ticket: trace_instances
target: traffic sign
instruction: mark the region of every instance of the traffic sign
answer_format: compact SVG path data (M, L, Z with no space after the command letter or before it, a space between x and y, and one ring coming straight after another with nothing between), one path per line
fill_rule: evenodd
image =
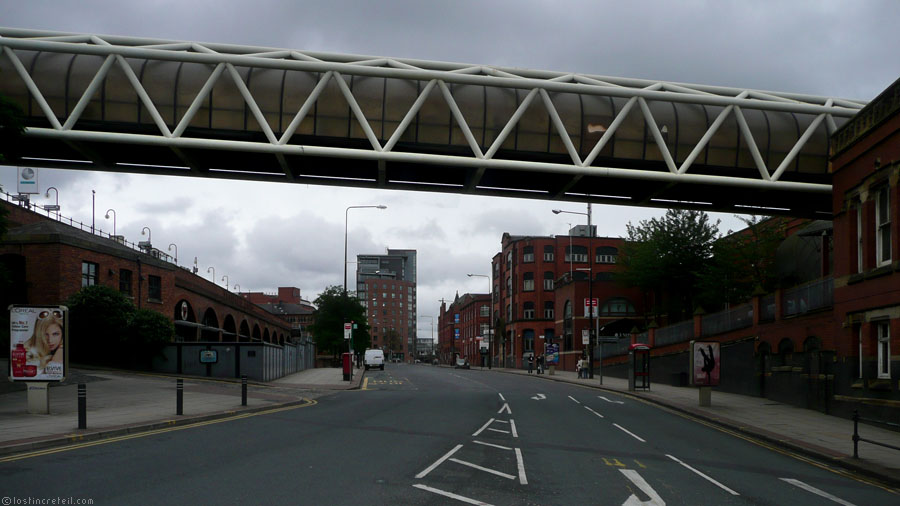
M348 341L351 337L352 329L352 323L345 323L344 326L344 339Z

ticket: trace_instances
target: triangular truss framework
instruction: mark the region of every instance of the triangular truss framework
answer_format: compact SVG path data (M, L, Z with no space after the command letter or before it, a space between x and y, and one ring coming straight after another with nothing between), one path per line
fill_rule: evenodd
M125 142L168 145L194 172L204 170L182 152L182 148L205 147L238 150L257 143L183 137L185 131L219 80L231 79L268 142L264 147L256 146L250 150L270 153L277 157L287 179L294 179L284 155L346 156L384 161L405 161L466 167L476 172L466 187L476 188L485 169L541 170L569 174L572 178L561 194L586 175L616 175L674 183L696 182L769 189L779 187L821 192L830 191L830 185L780 181L782 175L824 121L829 135L836 129L835 117L851 117L865 104L848 100L685 84L420 61L199 43L0 29L0 46L52 128L30 130L28 134L60 139L74 145L81 141L114 141L118 135ZM26 50L99 55L105 59L73 109L61 123L14 50ZM214 67L210 75L178 122L170 129L126 58L204 63ZM76 124L114 66L120 68L158 129L159 136L74 130ZM237 67L273 68L321 73L320 79L279 137L273 131ZM372 150L291 145L291 140L330 82L336 82ZM383 145L346 82L345 75L373 76L427 82L397 127ZM394 150L427 99L435 90L439 91L472 152L471 157L409 153ZM483 151L449 88L450 83L479 85L527 90L526 95L488 148ZM551 97L553 92L622 97L628 100L584 159L580 156ZM542 103L571 161L571 165L496 159L495 155L536 99ZM637 104L649 131L669 173L591 166ZM724 107L681 164L677 165L649 106L649 100L690 103ZM733 115L760 176L759 180L690 173L691 167L727 118ZM743 108L815 115L813 120L777 167L767 166L744 116ZM96 161L96 155L79 150Z

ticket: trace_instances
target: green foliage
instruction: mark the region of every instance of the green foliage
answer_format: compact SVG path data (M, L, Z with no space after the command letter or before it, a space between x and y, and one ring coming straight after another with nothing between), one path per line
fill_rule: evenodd
M630 223L626 226L628 237L617 262L623 267L616 277L619 282L626 285L635 286L655 295L656 312L667 314L672 322L691 317L695 308L695 301L700 291L699 280L709 263L713 253L713 245L718 236L718 222L711 223L707 214L700 211L669 209L664 217L641 221L637 226Z
M346 344L343 338L343 323L353 321L359 327L353 331L354 351L362 352L372 344L366 317L365 310L356 299L347 295L340 286L330 286L313 301L317 307L314 318L315 322L310 328L316 342L319 353L336 355L346 350Z
M14 164L18 158L18 147L20 144L20 140L25 129L24 115L18 105L12 102L4 96L0 94L0 164Z
M160 352L163 344L171 341L174 334L174 326L164 315L148 310L137 310L131 301L119 292L107 286L93 285L74 294L65 302L70 311L69 319L70 357L73 362L109 365L120 367L147 366L155 355Z

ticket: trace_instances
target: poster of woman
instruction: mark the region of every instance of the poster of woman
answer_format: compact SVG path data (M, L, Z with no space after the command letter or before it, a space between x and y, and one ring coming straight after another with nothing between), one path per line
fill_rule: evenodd
M67 342L67 308L63 306L10 306L10 366L9 377L11 381L61 381L65 379L67 364L66 346Z

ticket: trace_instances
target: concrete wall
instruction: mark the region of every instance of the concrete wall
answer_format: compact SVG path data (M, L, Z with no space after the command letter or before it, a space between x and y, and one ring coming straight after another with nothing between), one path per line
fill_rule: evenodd
M258 381L271 381L296 372L312 367L313 344L303 345L287 344L282 346L266 343L185 342L168 344L163 351L163 358L154 359L153 367L154 371L195 376L238 378L245 375L250 379ZM213 350L217 352L217 362L210 364L200 363L200 351Z

